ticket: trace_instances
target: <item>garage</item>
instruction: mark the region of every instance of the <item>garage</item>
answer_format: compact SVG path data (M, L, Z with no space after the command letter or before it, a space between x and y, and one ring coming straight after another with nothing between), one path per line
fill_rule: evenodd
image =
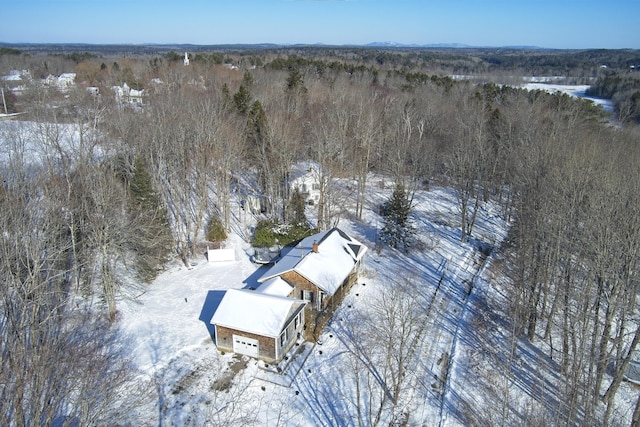
M248 338L243 336L233 334L233 352L246 355L253 357L258 358L259 352L259 343L257 339Z

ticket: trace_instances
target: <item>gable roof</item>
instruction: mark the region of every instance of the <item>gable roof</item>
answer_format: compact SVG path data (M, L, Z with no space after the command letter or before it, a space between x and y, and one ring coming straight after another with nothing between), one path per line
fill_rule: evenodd
M333 295L338 288L353 270L354 266L364 255L367 249L364 245L349 236L337 227L308 237L294 247L284 249L280 259L257 281L261 283L290 271L294 271L313 283L329 295ZM318 253L312 251L314 241L318 244Z
M262 283L255 291L271 295L286 297L292 292L294 288L286 282L286 281L279 277L274 277Z
M288 320L298 312L307 303L303 301L244 289L228 289L209 323L228 328L274 338L278 337L286 325Z

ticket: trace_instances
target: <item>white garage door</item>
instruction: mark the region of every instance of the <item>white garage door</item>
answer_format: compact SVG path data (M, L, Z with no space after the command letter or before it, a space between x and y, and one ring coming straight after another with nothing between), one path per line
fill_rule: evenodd
M233 335L233 350L235 353L244 354L253 357L257 358L259 354L259 344L258 340L237 335Z

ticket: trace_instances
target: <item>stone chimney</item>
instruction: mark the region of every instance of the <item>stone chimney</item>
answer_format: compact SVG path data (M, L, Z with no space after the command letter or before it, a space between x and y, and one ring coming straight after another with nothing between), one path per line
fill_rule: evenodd
M314 241L312 245L312 250L314 253L318 253L319 251L319 246L317 242L318 241Z

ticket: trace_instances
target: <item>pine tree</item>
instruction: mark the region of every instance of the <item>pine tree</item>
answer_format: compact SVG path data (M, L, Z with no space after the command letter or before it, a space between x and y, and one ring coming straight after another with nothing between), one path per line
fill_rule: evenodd
M140 278L147 281L152 280L158 272L158 268L166 261L172 243L172 239L166 211L161 202L159 197L153 188L152 178L139 157L134 161L134 169L129 184L130 194L133 202L130 206L129 215L133 224L137 225L135 229L136 237L132 248L136 255L136 269Z
M291 194L290 203L290 209L291 215L290 222L293 224L307 224L307 219L305 213L305 201L303 197L298 188L295 188Z
M394 248L403 248L406 252L411 244L415 230L410 220L411 204L407 193L404 187L401 183L397 183L395 188L390 198L384 205L382 209L383 221L382 240L390 246Z
M207 232L206 236L207 240L218 244L223 241L226 240L227 236L226 231L222 222L218 216L212 214L207 228Z
M242 84L241 84L237 92L234 94L233 99L238 112L242 114L247 114L249 107L251 96L249 89Z
M288 91L305 93L307 90L304 84L303 76L298 70L294 68L290 72L286 82L287 89Z

